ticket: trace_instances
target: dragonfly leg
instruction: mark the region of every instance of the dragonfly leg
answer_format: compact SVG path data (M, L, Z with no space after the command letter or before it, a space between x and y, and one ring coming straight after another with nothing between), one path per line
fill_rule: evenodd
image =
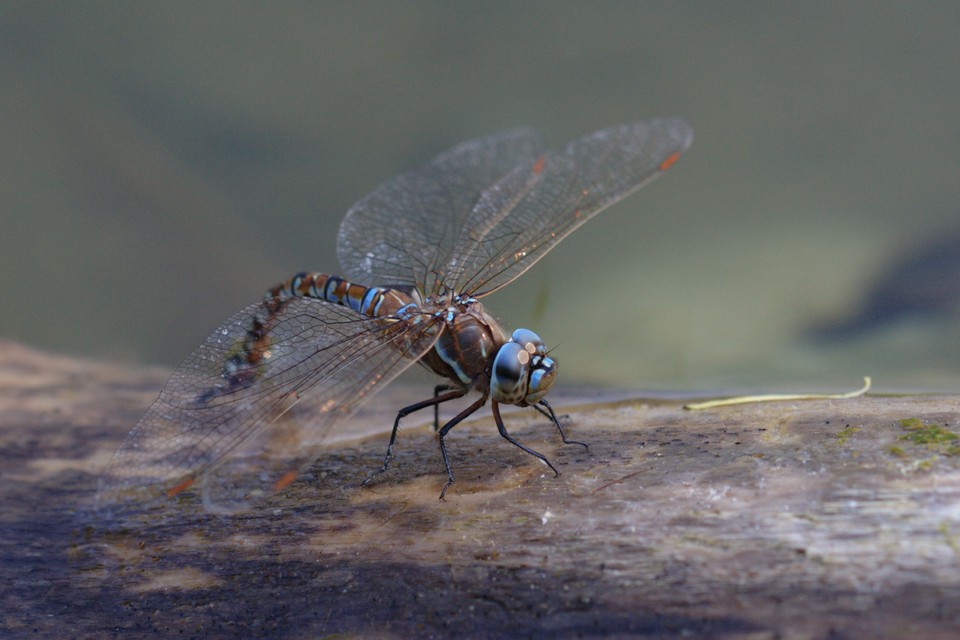
M539 459L553 471L558 476L559 472L545 456L527 447L516 440L508 433L503 422L499 409L499 402L492 401L491 407L500 435L505 439L525 452Z
M538 404L533 407L539 411L539 412L549 418L558 429L560 433L562 440L565 444L576 444L582 446L586 449L589 448L587 444L579 441L568 440L562 426L551 405L545 400L540 400ZM547 409L541 409L541 405Z
M454 390L460 387L445 383L434 386L434 398L438 397L443 393ZM442 403L438 403L434 404L434 431L438 432L440 428L439 421L439 405Z
M448 422L439 430L438 435L439 444L443 460L447 474L448 480L441 492L439 499L443 501L447 489L454 483L454 479L448 457L445 445L444 438L452 428L481 408L487 402L487 395L485 394L480 398L458 414Z
M467 389L456 387L449 387L446 393L438 394L436 390L434 397L408 406L401 409L395 418L386 454L381 468L366 478L361 486L366 486L375 478L386 471L390 460L392 456L392 451L397 437L400 420L409 415L417 411L431 406L435 406L445 402L459 398L467 393ZM438 385L437 389L441 389Z
M533 410L534 409L543 416L552 421L553 421L553 416L547 410L543 408L539 405L532 405Z

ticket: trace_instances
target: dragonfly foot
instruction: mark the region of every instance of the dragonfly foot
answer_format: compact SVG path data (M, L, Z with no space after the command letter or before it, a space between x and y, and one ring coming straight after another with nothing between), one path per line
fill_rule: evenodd
M546 408L546 410L542 409L541 406L534 406L535 409L543 415L549 418L557 428L564 444L575 444L584 447L584 449L588 450L590 446L583 442L571 440L568 439L561 423L551 405L546 402L546 400L541 400L538 404Z
M445 495L450 486L454 483L454 479L452 475L448 475L448 480L440 493L439 500L445 502Z
M362 487L366 487L370 485L374 480L386 472L387 470L390 459L390 453L389 451L381 467L368 476L361 484Z

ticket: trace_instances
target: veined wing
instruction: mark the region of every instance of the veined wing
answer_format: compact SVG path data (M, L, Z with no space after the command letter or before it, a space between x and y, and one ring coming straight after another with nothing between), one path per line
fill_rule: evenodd
M691 126L681 118L664 118L622 125L596 132L569 143L566 147L526 161L487 189L464 222L447 267L448 283L454 291L478 297L488 294L511 281L533 265L566 236L595 215L643 186L670 167L691 144L693 135Z
M242 452L256 455L269 446L277 450L285 471L291 471L291 459L304 458L303 445L317 445L333 424L351 414L428 350L439 334L426 315L421 323L363 317L346 307L311 298L289 298L271 322L269 346L263 349L258 364L241 364L224 370L224 365L243 349L254 316L262 306L253 304L227 320L176 369L159 396L114 455L101 486L101 498L113 499L116 492L158 483L172 495L195 479L209 475L229 458ZM267 492L284 480L257 472Z
M369 285L412 285L429 295L438 291L446 278L445 269L456 256L454 248L467 220L483 192L519 164L529 164L544 147L539 136L534 130L522 128L463 143L419 168L384 183L353 206L342 221L337 242L338 256L346 277L354 282Z

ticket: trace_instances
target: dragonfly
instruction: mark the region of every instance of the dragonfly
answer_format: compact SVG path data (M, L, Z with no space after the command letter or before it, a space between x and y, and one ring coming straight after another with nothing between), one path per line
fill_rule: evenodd
M567 444L587 445L568 439L554 409L545 398L557 379L558 364L536 332L521 328L508 334L480 300L518 278L579 226L669 169L692 143L692 128L683 118L669 117L619 125L586 135L556 150L547 150L536 130L520 128L462 143L420 167L387 181L353 206L341 222L336 245L342 276L303 272L270 289L260 302L247 307L225 321L175 370L156 399L113 456L100 491L119 490L145 483L158 483L172 497L198 481L219 477L218 486L239 482L222 471L234 460L271 451L276 464L264 466L248 483L230 487L247 497L283 490L316 458L316 450L332 427L345 422L400 373L417 363L444 379L429 398L398 410L382 465L365 484L388 469L402 418L433 406L439 446L447 477L440 499L455 482L444 437L454 428L489 402L500 436L559 473L545 456L516 440L507 430L499 406L533 407L547 417ZM437 407L476 391L479 397L440 427Z

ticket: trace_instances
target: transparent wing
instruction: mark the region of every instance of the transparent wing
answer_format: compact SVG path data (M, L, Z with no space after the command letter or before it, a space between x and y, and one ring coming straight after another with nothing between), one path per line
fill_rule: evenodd
M101 498L115 499L116 492L149 485L172 494L195 479L211 475L231 457L262 454L269 448L280 466L277 471L290 471L294 461L309 458L309 447L319 443L332 425L351 414L429 349L439 333L430 330L431 322L412 323L396 320L363 318L348 308L312 298L291 298L279 313L270 331L271 342L268 355L257 365L243 365L225 377L223 365L241 349L259 305L251 305L225 322L176 369L159 396L114 455L101 484ZM259 467L243 486L243 493L269 493L272 487L279 488L282 478Z
M463 224L446 268L447 284L453 291L481 297L508 283L533 265L566 236L592 217L646 184L668 168L691 144L693 135L691 126L681 118L664 118L622 125L596 132L571 142L564 148L525 161L485 190Z
M544 148L539 135L531 129L516 129L481 139L466 142L439 156L420 168L399 176L383 184L353 206L341 223L337 246L341 265L348 279L364 285L412 285L429 294L436 292L446 277L443 271L456 257L454 247L483 191L520 164L528 164Z

